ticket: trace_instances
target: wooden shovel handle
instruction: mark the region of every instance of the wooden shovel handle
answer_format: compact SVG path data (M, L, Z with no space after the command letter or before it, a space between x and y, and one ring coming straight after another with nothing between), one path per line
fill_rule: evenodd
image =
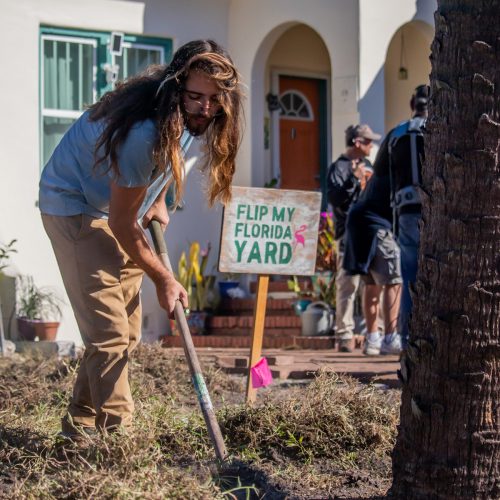
M183 345L186 358L189 367L192 380L207 427L211 439L218 459L222 462L227 458L227 453L222 435L219 427L208 391L206 386L187 322L185 313L181 303L178 300L175 305L174 316L183 341ZM155 250L167 269L172 272L172 268L168 254L164 237L159 221L153 220L148 224Z

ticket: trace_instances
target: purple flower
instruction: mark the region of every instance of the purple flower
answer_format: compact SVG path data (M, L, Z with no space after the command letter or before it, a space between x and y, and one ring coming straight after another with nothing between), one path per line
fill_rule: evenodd
M211 249L211 245L208 241L206 249L201 249L200 252L200 256L203 257L207 257Z

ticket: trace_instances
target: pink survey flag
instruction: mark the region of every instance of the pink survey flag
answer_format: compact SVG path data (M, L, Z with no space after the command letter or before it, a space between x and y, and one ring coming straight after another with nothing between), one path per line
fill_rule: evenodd
M267 362L267 358L263 357L251 368L251 372L252 386L255 389L269 385L272 381L272 375Z

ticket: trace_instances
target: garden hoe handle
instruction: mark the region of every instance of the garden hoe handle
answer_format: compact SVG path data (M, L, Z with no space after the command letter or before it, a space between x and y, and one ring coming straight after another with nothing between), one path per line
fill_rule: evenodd
M208 429L209 434L214 446L217 458L222 462L226 459L227 453L219 425L218 424L208 391L202 374L201 369L191 336L183 307L180 301L176 301L174 312L174 316L182 337L184 350L190 371L192 380L205 421ZM172 272L172 269L168 255L163 233L159 221L153 220L149 223L149 228L156 251L158 255L167 269Z

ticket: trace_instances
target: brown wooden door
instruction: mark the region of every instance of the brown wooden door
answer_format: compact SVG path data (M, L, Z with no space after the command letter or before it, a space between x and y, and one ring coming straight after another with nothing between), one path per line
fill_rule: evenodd
M280 116L280 154L281 188L291 189L315 190L319 188L320 158L319 106L320 100L319 83L316 79L284 76L280 76L279 83L279 94L283 110Z

